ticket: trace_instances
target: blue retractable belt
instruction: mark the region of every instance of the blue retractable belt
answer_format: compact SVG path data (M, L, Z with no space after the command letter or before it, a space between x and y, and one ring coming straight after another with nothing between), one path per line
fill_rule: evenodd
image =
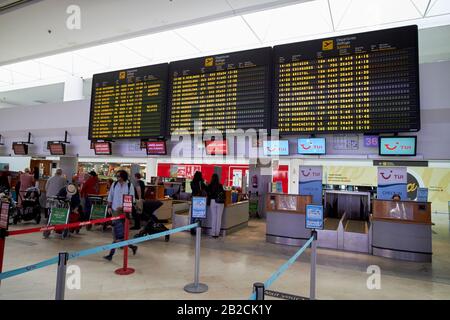
M284 273L298 258L309 246L312 242L314 238L312 236L294 255L275 272L273 273L269 279L264 282L264 288L266 289L272 285L274 281ZM254 292L249 298L249 300L256 300L256 292Z
M70 253L69 252L68 259L74 259L94 254L100 252L118 248L154 239L168 235L191 229L197 227L199 223L195 223L189 225L150 235L134 239L128 240L84 250L76 252ZM58 263L58 256L40 262L35 264L4 272L0 274L0 280L9 278L25 273L42 268L46 267L50 265Z

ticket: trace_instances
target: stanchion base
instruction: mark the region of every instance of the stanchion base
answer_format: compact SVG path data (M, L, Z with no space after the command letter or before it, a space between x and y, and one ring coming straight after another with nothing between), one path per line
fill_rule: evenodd
M187 285L184 288L185 291L191 293L203 293L208 291L208 286L205 284L201 283L195 284L196 283L191 283Z
M131 268L120 268L116 270L115 269L115 273L119 275L127 275L131 274L135 272L135 269Z

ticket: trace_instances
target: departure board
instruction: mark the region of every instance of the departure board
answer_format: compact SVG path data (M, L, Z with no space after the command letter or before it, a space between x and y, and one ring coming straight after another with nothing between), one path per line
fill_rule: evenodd
M93 75L89 132L89 140L101 139L142 138L157 137L165 133L165 116L167 96L168 64L154 65Z
M393 132L408 132L420 130L418 63L418 35L417 26L404 27L283 45L274 47L274 118L273 127L279 129L281 134L324 133L360 132L372 133Z
M202 130L217 129L224 131L228 129L261 129L269 127L270 96L271 66L272 61L271 48L257 49L174 62L170 63L171 90L170 90L168 123L170 132L187 133L194 133L194 121L202 120Z

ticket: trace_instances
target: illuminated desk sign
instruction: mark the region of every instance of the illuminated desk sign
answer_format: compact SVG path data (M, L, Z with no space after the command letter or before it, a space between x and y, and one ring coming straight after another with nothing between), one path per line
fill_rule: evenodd
M14 152L15 155L28 155L28 145L24 143L20 142L14 142L12 146L12 148Z
M206 154L211 155L227 155L228 153L228 145L226 140L208 140L210 141L205 141L206 150Z
M166 142L164 141L147 141L146 143L146 147L147 155L166 155L167 153L166 146Z
M310 138L306 139L298 139L298 154L315 155L324 155L326 152L326 142L325 138Z
M417 138L414 136L400 136L396 137L379 137L379 156L415 156L416 152Z
M95 154L98 155L110 155L112 154L112 150L111 143L109 142L95 142L94 145Z
M53 155L58 156L62 156L66 154L66 146L64 143L60 142L52 142L48 145L50 152L50 154Z
M287 140L265 140L267 141L263 141L263 154L266 156L285 156L289 155L289 141Z

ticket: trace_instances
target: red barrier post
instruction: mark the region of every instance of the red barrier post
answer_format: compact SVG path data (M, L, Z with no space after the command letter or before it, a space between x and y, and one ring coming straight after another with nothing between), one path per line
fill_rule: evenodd
M123 268L118 268L120 269L115 270L115 273L119 275L127 275L131 274L135 272L135 269L131 268L128 268L128 246L125 246L123 250L124 250L123 263ZM126 216L125 218L124 225L124 240L128 240L129 238L129 220Z
M0 228L0 273L2 272L3 262L4 253L5 245L6 233L6 229ZM1 286L1 282L0 280L0 284Z

